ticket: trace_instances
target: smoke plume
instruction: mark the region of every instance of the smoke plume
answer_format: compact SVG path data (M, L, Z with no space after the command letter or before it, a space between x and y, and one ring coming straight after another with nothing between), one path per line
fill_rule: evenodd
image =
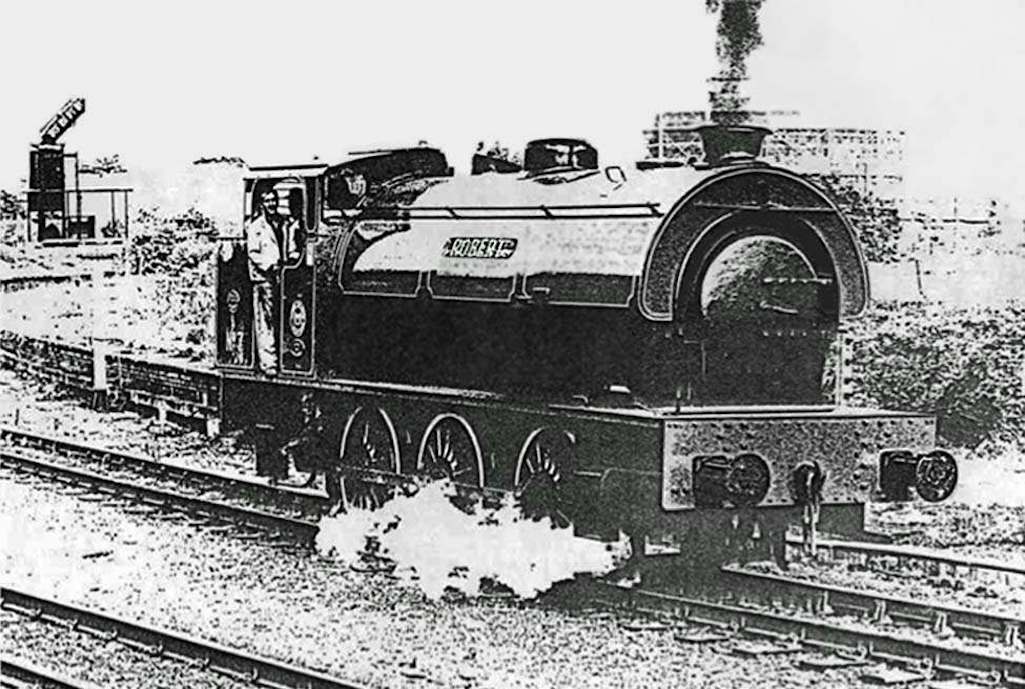
M719 19L717 30L716 52L719 62L719 71L713 80L716 85L710 96L710 109L714 112L731 114L735 117L743 114L748 99L740 94L740 83L747 78L747 60L751 53L763 44L758 17L758 13L764 0L706 0L706 10L711 13L718 13Z

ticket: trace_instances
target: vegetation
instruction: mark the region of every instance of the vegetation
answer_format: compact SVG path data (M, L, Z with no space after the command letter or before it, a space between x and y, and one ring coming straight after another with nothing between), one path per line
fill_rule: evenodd
M901 228L896 202L883 200L870 191L858 189L834 175L808 175L816 184L829 192L837 204L847 215L858 234L862 249L867 260L876 263L891 263L898 260L898 244Z
M119 154L114 154L111 156L99 157L90 163L83 163L79 169L80 174L85 175L94 175L100 177L110 174L119 174L126 173L127 170L120 160Z
M210 272L213 266L209 263L214 251L217 231L213 219L194 208L172 215L165 215L155 208L139 210L134 221L130 254L135 272L142 274L164 274L177 275L195 272Z
M217 229L212 219L193 207L183 212L166 216L156 209L141 209L134 221L129 258L131 269L140 275L157 278L151 299L157 302L155 310L163 326L171 327L182 335L185 347L194 355L205 358L212 347L216 243Z
M0 190L0 220L17 220L26 218L25 207L18 195L4 190Z
M935 413L939 419L939 432L945 442L954 446L997 451L1009 447L1025 451L1025 305L1016 302L1005 306L963 308L925 303L877 304L868 315L852 325L848 338L849 350L846 358L852 390L851 402Z

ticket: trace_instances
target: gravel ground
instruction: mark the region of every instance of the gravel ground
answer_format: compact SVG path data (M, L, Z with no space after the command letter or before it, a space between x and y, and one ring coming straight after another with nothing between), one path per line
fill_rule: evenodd
M797 618L815 620L825 620L832 624L853 630L885 633L889 636L952 649L973 651L1025 664L1025 645L1020 640L1013 646L993 640L953 636L939 637L928 629L895 623L887 624L871 623L857 616L843 615L831 615L826 618L807 612L805 608L791 607L784 601L778 601L788 613ZM867 590L902 596L902 591L888 585L888 581L864 579L857 582L850 577L825 575L821 576L807 570L803 572L798 568L796 572L792 571L786 574L800 578L804 578L821 583L847 585ZM752 567L759 570L779 573L775 565L764 563ZM942 598L944 603L954 602ZM1014 612L1020 613L1021 605ZM977 604L969 607L980 608Z
M247 682L232 680L209 672L205 672L171 660L154 658L131 650L115 642L104 642L84 633L71 633L54 625L29 621L26 617L3 611L0 615L0 627L3 631L0 641L0 651L45 669L54 671L73 679L89 682L99 687L116 687L128 689L180 689L185 686L194 689L240 689L253 686Z
M955 499L942 503L914 503L874 505L866 519L869 529L894 534L896 542L911 545L939 548L966 545L993 545L1002 546L994 553L998 558L1021 563L1025 544L1025 491L1020 488L1025 482L1025 472L1009 472L1007 480L1020 491L1017 502L961 501Z
M3 581L23 588L318 669L375 686L416 686L408 665L414 661L419 672L443 686L467 686L462 674L474 675L474 687L630 687L675 686L748 687L753 676L765 687L811 687L822 682L821 675L794 670L789 659L740 660L717 649L680 646L668 633L638 634L621 629L615 620L505 602L430 602L416 589L381 575L359 574L319 558L277 550L171 522L160 522L64 494L44 484L16 482L6 476L2 481ZM860 684L852 670L828 675L833 686L855 686Z
M1025 544L1011 544L982 545L968 544L948 547L944 551L967 557L994 560L1010 563L1025 568Z

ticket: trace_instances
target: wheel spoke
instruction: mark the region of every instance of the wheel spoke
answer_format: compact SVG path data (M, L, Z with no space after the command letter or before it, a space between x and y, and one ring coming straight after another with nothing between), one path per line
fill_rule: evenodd
M445 478L462 484L479 485L482 479L478 465L479 459L471 430L461 418L453 416L447 416L436 420L431 426L421 445L421 454L418 461L420 470L433 479Z
M443 435L444 441L443 450L440 457L448 464L451 464L452 448L451 439L451 435L447 430Z

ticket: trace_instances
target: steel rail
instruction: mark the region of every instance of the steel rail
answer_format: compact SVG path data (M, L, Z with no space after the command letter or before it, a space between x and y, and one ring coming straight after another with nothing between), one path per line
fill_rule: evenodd
M135 453L114 450L64 437L54 436L0 424L0 440L15 443L27 443L29 448L64 453L75 459L83 459L120 469L126 469L159 479L174 479L194 481L208 488L250 500L258 500L271 503L283 509L296 509L307 514L323 514L330 506L330 501L326 496L306 490L284 486L271 486L265 483L245 477L164 462Z
M49 476L61 481L84 486L101 493L107 493L113 498L123 498L158 509L176 509L212 519L240 525L253 526L276 532L291 534L304 544L311 544L319 528L316 523L244 507L136 484L18 454L9 450L0 450L0 466L8 466L19 471Z
M606 605L649 615L670 617L689 624L732 631L766 639L796 643L807 649L832 654L840 653L885 663L928 669L934 672L987 681L992 685L1020 689L1025 688L1025 664L1020 660L966 648L956 648L898 637L881 631L843 626L824 621L794 617L765 610L754 609L640 589L628 589L606 582L595 582L597 601Z
M263 687L278 689L286 688L307 689L362 689L361 685L313 670L262 657L187 635L141 624L118 617L6 587L0 587L0 607L36 620L63 626L70 631L85 633L107 641L116 641L132 649L149 655L183 661L195 667Z
M0 675L3 679L0 683L3 687L46 689L99 689L99 685L82 680L74 679L51 670L30 663L22 659L4 654L0 659Z
M815 614L845 613L871 620L875 623L898 623L930 628L939 635L953 633L959 636L993 639L1011 647L1020 647L1025 631L1025 618L942 603L919 600L790 577L727 566L719 570L729 590L744 592L771 599L780 595L795 596L810 603Z
M990 559L962 557L927 548L867 542L825 539L817 541L817 546L827 552L838 552L870 556L904 558L953 567L962 567L1025 576L1025 566L1017 565ZM802 546L802 540L798 537L789 536L787 540L788 546Z
M295 487L269 484L242 476L168 463L138 454L114 450L68 438L45 434L0 424L0 441L10 441L14 446L62 453L74 458L102 464L105 468L126 469L157 479L175 479L195 481L206 488L219 491L231 497L271 503L280 508L297 510L304 514L318 517L327 513L331 506L331 500L322 493ZM417 476L352 467L345 467L345 474L369 483L401 489L409 489L417 485ZM509 491L501 489L456 486L457 494L467 497L477 497L492 502L501 500Z

